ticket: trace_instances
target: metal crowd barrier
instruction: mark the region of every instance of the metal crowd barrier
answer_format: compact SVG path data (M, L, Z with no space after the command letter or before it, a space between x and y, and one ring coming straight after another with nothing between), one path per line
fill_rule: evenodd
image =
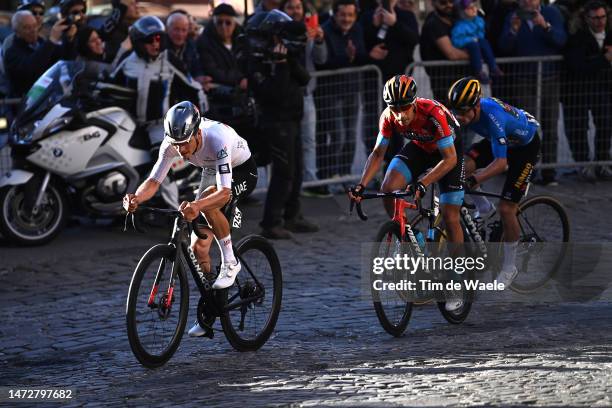
M316 82L316 89L314 95L314 103L316 107L316 172L318 180L304 181L304 187L341 183L353 182L359 179L365 161L375 142L378 132L378 118L383 109L382 92L383 78L380 69L372 64L366 66L313 72L312 77Z
M498 58L497 62L505 75L493 79L485 88L485 95L496 97L514 106L532 113L541 124L542 150L542 162L536 167L543 168L552 168L612 165L610 153L612 134L612 83L601 83L587 77L579 83L569 80L566 74L562 55L535 57ZM463 76L472 74L467 61L419 61L411 64L407 69L407 73L414 76L419 88L419 95L445 102L447 98L447 91L454 81Z

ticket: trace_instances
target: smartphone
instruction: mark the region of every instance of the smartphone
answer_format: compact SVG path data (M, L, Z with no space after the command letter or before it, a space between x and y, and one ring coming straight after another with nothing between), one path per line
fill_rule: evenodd
M304 22L307 29L314 29L318 27L319 26L318 15L316 14L311 14L313 15L309 15L305 16Z

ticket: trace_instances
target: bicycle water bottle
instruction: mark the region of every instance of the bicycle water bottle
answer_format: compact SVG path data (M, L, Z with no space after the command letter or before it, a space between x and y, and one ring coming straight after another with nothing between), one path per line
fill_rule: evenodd
M424 252L425 246L425 239L421 231L420 230L416 230L414 234L417 241L422 251L423 250Z

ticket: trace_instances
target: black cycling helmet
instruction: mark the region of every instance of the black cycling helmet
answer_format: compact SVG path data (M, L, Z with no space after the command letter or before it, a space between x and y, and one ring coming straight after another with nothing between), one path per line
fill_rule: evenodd
M27 10L31 10L32 7L40 7L44 9L46 8L45 5L44 0L21 0L18 6L17 7L17 11Z
M405 75L395 75L386 82L383 91L383 98L386 104L391 107L405 106L415 102L417 93L417 86L413 77Z
M464 77L455 82L450 88L448 92L448 107L453 110L462 111L468 110L474 107L480 99L482 90L480 83L475 77Z
M149 40L149 38L155 35L160 35L162 40L164 38L163 33L165 33L165 27L162 21L158 17L152 16L146 16L138 19L129 29L129 36L135 51L139 57L146 59L149 58L144 48L144 44Z
M59 4L60 10L60 12L63 17L67 17L69 13L70 8L71 8L75 5L80 4L84 6L86 12L86 6L87 8L86 1L84 0L61 0Z
M179 144L188 142L191 137L197 133L202 118L200 112L194 104L188 101L183 101L171 107L165 115L164 120L164 131L165 139L174 144Z

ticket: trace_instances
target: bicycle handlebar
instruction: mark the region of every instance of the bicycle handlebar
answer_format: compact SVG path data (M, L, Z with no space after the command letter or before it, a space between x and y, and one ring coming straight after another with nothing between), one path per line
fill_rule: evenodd
M362 200L380 198L401 198L411 196L414 194L407 191L393 191L395 192L364 193L360 195ZM350 199L350 207L349 214L352 214L353 208L356 208L357 213L360 219L364 221L368 221L368 215L362 210L361 202L356 202ZM421 211L421 200L419 199L414 201L416 204L409 205L409 208L418 209L416 210Z
M166 216L171 217L177 217L184 218L181 212L177 210L157 208L144 206L139 206L135 212L146 212L155 213ZM208 235L199 232L199 229L195 219L190 222L191 229L198 238L203 239L208 239ZM137 224L133 217L132 222L133 228L137 231L141 233L146 233L146 231ZM130 213L127 213L126 217L129 216ZM127 225L127 218L126 223Z

